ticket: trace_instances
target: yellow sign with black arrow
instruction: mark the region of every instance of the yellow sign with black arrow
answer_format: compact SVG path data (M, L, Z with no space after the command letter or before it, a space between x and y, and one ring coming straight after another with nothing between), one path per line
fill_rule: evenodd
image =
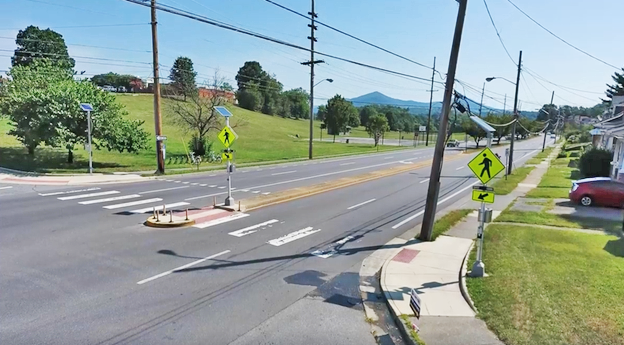
M468 166L475 176L484 184L488 182L505 169L505 167L498 157L490 148L485 148L476 156L468 163Z
M491 191L486 191L474 189L472 192L472 199L473 201L489 203L494 203L495 194Z
M231 161L233 158L233 152L229 151L231 152L223 152L222 155L222 160L225 161Z

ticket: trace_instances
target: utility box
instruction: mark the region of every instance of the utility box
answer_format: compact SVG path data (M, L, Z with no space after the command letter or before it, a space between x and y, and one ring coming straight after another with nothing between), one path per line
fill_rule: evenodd
M488 209L490 208L484 210L486 211L483 213L482 214L480 209L479 212L479 219L482 219L484 223L488 223L492 222L492 213L493 215L492 209Z
M237 170L236 169L234 164L230 164L229 167L229 173L233 173Z

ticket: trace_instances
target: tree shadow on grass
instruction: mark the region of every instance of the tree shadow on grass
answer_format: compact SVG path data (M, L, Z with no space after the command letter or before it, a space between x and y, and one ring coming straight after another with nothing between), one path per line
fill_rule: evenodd
M5 168L23 171L46 173L55 170L82 170L86 172L88 168L88 160L81 157L74 156L73 164L67 163L67 151L48 148L38 148L33 156L27 154L26 148L22 147L0 147L0 166ZM125 167L117 163L103 162L94 161L93 164L93 169L104 168Z
M606 245L605 244L604 250L615 256L619 257L624 258L624 237L620 237L616 240L609 240Z

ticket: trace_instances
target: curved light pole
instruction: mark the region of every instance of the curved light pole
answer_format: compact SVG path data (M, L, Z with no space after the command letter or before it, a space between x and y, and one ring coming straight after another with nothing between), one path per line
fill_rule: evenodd
M310 116L309 122L310 120L310 128L309 149L309 159L311 160L313 157L312 153L313 141L313 123L314 119L313 106L313 93L311 93L310 96L310 103L311 107ZM312 89L321 83L325 81L332 83L334 79L328 78L327 78L320 81L313 85Z

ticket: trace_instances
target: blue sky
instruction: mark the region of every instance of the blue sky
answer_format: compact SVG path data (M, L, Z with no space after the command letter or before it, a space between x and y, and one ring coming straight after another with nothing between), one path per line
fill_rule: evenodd
M0 0L0 70L9 69L16 31L31 24L56 30L64 36L71 55L77 60L76 69L91 75L110 71L133 74L146 78L151 76L151 45L149 9L120 0ZM555 104L591 106L598 103L615 69L590 58L557 40L521 14L506 0L487 0L493 18L512 57L517 60L519 50L523 50L523 74L520 91L521 109L532 110L550 101L551 91L555 91ZM316 0L316 11L321 21L431 67L435 55L438 70L446 74L458 3L454 0ZM298 63L310 59L307 53L165 13L159 13L159 43L161 72L165 77L176 56L187 56L193 59L200 81L212 79L216 70L233 84L236 71L246 60L256 60L288 88L309 87L309 69ZM624 67L624 45L616 34L624 7L622 0L511 0L536 20L574 45L613 65ZM506 54L495 33L482 0L469 0L456 77L477 89L454 87L478 102L484 79L490 75L515 80L515 65ZM158 0L162 3L180 8L303 46L309 46L307 21L262 0ZM324 83L315 88L316 103L320 104L337 93L349 98L376 91L395 98L428 101L430 86L425 82L417 82L324 57L327 64L317 65L316 78L333 78L335 83ZM316 47L318 51L425 78L431 78L431 70L407 62L322 27L318 27ZM512 107L514 86L501 79L486 84L485 106L501 108L507 93L507 109ZM274 0L302 13L309 12L310 0ZM433 101L442 101L441 85L437 83ZM125 26L84 27L117 24ZM574 91L567 88L594 92Z

